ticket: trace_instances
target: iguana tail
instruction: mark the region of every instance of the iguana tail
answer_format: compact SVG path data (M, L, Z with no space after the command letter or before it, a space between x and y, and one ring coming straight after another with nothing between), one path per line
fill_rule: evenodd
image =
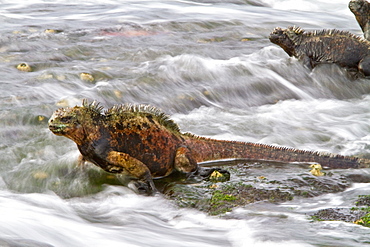
M258 160L282 162L294 162L309 163L314 162L332 168L346 169L347 168L365 168L370 167L370 160L356 157L344 156L336 154L321 152L308 151L291 148L262 144L246 142L230 141L223 141L200 137L195 136L190 134L186 134L186 145L189 147L197 162L200 162L212 160L232 158L238 158L252 160Z

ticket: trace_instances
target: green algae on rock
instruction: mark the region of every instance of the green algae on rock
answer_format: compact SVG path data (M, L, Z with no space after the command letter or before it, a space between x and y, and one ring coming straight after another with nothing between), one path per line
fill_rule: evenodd
M225 161L217 164L230 171L231 175L230 181L220 182L216 183L208 180L192 179L179 181L174 180L159 189L166 197L174 201L174 203L181 207L193 208L205 212L210 215L222 215L235 209L253 203L264 201L271 203L279 203L291 200L295 197L312 197L328 193L333 193L343 191L351 185L340 172L336 172L328 176L315 176L310 173L308 164L304 166L299 166L291 164L282 164L271 162L241 162L237 164ZM159 188L159 181L154 181Z
M313 220L322 221L340 221L353 223L367 227L370 227L370 195L360 195L354 204L357 206L350 208L329 208L320 210L311 216Z

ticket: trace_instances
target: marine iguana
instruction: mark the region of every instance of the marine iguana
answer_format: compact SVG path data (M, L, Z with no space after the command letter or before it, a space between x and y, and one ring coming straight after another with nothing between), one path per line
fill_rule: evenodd
M334 30L323 30L307 32L298 27L290 27L283 29L278 27L273 30L269 37L271 42L280 46L289 56L293 56L303 61L303 63L307 68L311 69L319 64L326 63L333 63L345 68L354 69L361 72L366 76L370 76L370 42L357 36L345 31Z
M149 193L156 191L152 178L159 178L167 176L175 170L188 174L201 171L197 163L203 161L230 158L241 158L251 160L259 160L289 162L315 162L333 168L350 168L369 167L370 160L324 153L299 150L290 148L253 143L233 141L224 141L201 137L188 133L181 133L177 124L161 111L154 107L146 105L130 105L130 104L115 106L103 112L103 108L96 102L89 103L84 99L81 106L62 108L55 111L49 120L49 128L54 134L67 137L75 142L84 160L91 162L108 172L126 175L144 184Z
M355 16L355 17L363 32L365 39L370 40L370 22L369 24L370 16L370 3L365 0L351 0L348 6L351 11Z

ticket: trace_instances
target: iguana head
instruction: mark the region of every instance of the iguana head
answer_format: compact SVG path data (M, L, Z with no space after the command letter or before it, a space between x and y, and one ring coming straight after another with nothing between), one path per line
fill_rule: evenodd
M67 137L73 140L82 138L79 138L83 132L81 124L81 120L82 116L81 107L75 106L76 107L61 108L55 111L49 120L48 125L49 123L49 128L54 134Z
M364 0L351 0L349 3L349 8L354 15L361 28L363 32L367 32L369 28L368 25L369 15L370 3ZM367 38L366 36L365 34L365 38Z
M295 53L295 46L299 43L301 34L305 31L297 27L290 27L286 29L284 29L277 27L271 33L269 37L270 41L275 44L279 45L289 56L293 56Z
M61 108L55 111L49 120L48 124L50 129L53 133L57 135L64 136L75 141L78 145L85 139L88 134L86 130L93 129L96 125L95 120L99 118L101 109L98 105L93 103L89 105L85 100L82 106L69 107L65 108Z
M368 7L369 3L364 0L351 0L348 6L350 10L354 13L362 14L367 15Z

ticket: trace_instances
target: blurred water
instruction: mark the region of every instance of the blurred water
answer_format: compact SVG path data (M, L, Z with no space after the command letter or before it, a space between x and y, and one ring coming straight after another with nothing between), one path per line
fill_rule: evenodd
M46 121L57 107L80 105L83 98L100 101L106 107L121 103L148 103L163 109L179 124L182 130L213 138L259 142L312 150L319 150L351 155L365 155L369 153L370 86L367 79L351 80L342 69L335 66L321 66L311 72L305 69L296 59L290 58L278 47L269 42L268 35L277 26L283 27L298 25L307 30L329 28L347 30L360 35L360 29L347 7L348 1L267 0L261 1L228 0L166 1L86 1L79 3L72 1L0 1L0 19L2 23L0 42L0 177L0 246L364 246L370 242L367 237L370 230L352 224L333 222L311 222L305 215L322 207L350 206L357 194L366 194L369 187L365 184L357 184L346 192L307 199L297 199L288 203L277 205L265 203L254 204L233 211L228 219L210 217L191 209L180 209L161 196L151 197L137 196L123 186L105 184L94 167L86 173L75 171L78 152L74 144L65 138L55 136L47 129ZM17 71L16 65L23 62L30 64L34 71L29 73ZM80 72L89 72L97 79L93 83L79 79ZM45 33L46 29L61 30L57 33Z

